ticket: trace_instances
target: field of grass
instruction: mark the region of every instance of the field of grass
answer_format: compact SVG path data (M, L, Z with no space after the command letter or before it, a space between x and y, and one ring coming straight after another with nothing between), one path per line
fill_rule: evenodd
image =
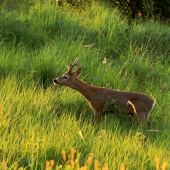
M54 160L54 170L57 165L64 165L62 154L62 150L65 150L68 156L72 147L80 154L79 165L82 166L86 165L88 156L92 155L92 161L97 161L102 165L107 164L109 168L115 170L120 169L121 164L124 163L127 169L141 170L152 169L156 169L154 160L157 156L160 160L160 164L167 162L167 169L170 169L170 49L170 28L169 23L162 23L159 21L134 21L129 23L127 18L115 9L111 9L106 5L96 2L80 10L74 9L70 9L66 6L60 7L50 1L29 1L23 0L9 1L0 5L0 169L4 170L9 169L45 169L46 160ZM79 93L69 88L53 85L52 80L66 72L68 64L74 61L77 56L79 58L78 63L82 68L82 72L79 78L84 81L92 85L112 88L120 90L144 93L155 98L158 104L152 111L150 115L150 122L153 124L150 130L143 129L139 127L134 119L126 115L109 115L105 116L99 125L94 124L94 114L84 97ZM92 165L89 169L94 169Z

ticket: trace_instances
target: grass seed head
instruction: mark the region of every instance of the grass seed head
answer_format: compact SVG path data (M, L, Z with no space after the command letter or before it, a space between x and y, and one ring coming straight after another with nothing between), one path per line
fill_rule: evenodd
M66 151L64 150L62 150L63 161L66 162Z
M51 161L46 160L46 169L44 170L49 170L53 169L54 165L54 160L49 160Z
M159 158L157 158L159 157L155 158L156 168L156 170L159 170Z
M167 162L163 162L162 166L162 170L165 170L167 166Z
M90 166L90 165L92 161L92 160L91 156L88 156L87 165Z
M108 165L106 164L105 163L102 169L103 170L108 170Z
M98 170L98 169L100 165L96 160L94 163L94 169L97 170Z
M122 163L120 167L120 170L125 170L125 165Z
M71 148L70 160L72 160L73 162L74 158L74 153L77 151L73 148Z

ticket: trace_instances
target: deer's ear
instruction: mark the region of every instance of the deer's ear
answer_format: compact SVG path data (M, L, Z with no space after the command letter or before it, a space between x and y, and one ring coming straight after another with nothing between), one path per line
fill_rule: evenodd
M73 74L76 78L81 72L81 67L77 69Z

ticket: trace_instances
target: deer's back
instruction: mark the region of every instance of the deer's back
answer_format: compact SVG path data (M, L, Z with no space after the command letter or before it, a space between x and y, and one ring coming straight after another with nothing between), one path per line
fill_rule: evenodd
M110 98L114 99L118 105L120 105L122 109L126 112L130 110L128 109L132 109L132 106L129 106L128 101L130 101L135 107L137 112L145 111L147 112L151 110L154 102L154 100L150 98L150 97L146 95L141 93L129 92L119 91L107 88L98 88L98 91L95 92L91 98L90 102L93 108L95 107L95 108L99 110L104 107L104 105L108 102L110 102Z

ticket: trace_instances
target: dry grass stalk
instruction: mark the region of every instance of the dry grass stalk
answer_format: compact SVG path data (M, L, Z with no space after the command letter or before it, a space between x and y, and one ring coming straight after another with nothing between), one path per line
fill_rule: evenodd
M81 130L79 130L78 133L79 134L81 138L84 142L85 144L85 141Z
M150 94L157 106L159 109L159 106L156 100L149 90L148 90Z
M78 130L78 134L79 134L81 138L84 142L85 144L85 142L82 132L76 124L75 124Z
M133 104L129 101L128 100L127 105L130 104L132 107L135 113L136 114L137 114L134 104Z

